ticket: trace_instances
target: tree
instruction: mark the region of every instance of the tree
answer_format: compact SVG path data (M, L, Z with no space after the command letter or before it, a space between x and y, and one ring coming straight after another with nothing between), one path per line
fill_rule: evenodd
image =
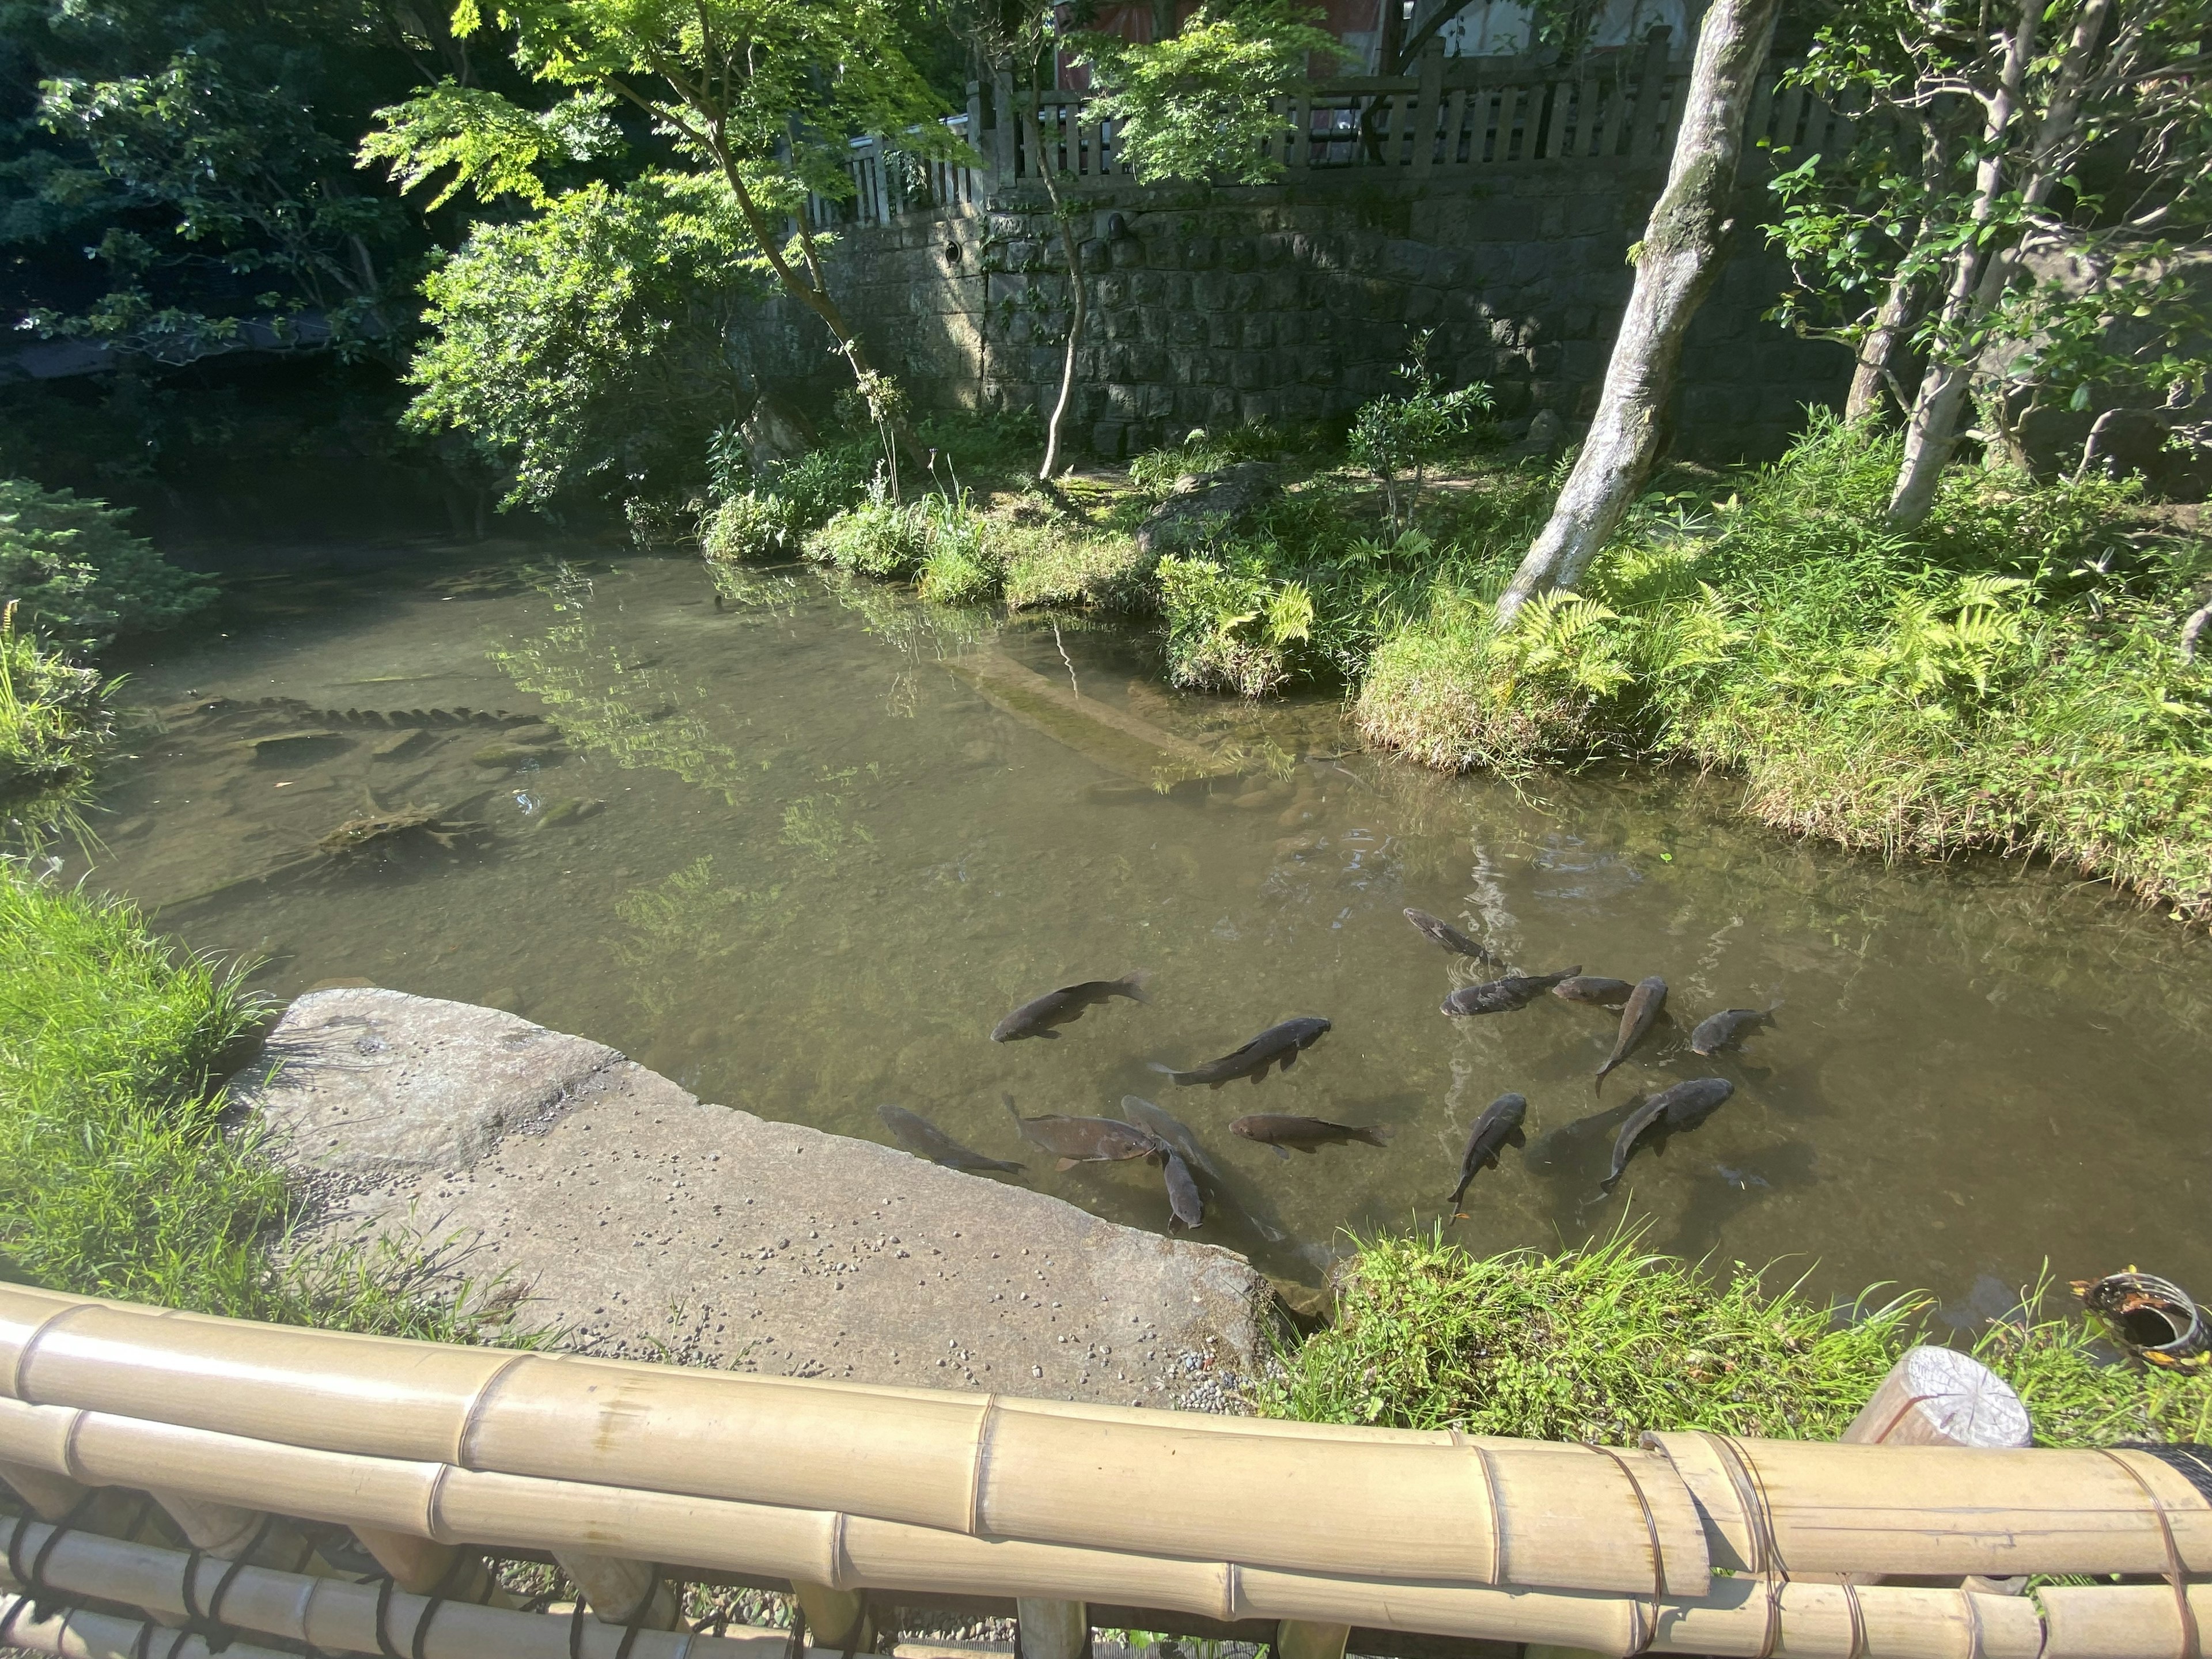
M1498 623L1508 624L1530 597L1545 588L1572 588L1610 537L1649 474L1659 441L1659 418L1671 393L1687 326L1717 276L1735 186L1747 107L1771 40L1780 0L1713 0L1704 18L1667 184L1652 211L1644 239L1631 252L1635 276L1589 434L1546 524L1497 604Z
M829 288L820 239L805 222L808 193L841 199L854 191L846 167L848 139L860 133L896 134L902 149L923 158L972 158L939 118L947 110L903 51L901 13L890 0L499 0L495 21L515 35L515 63L536 82L612 96L642 112L684 161L720 179L755 253L781 285L828 328L886 440L896 488L896 399ZM362 161L385 161L398 178L419 183L450 167L449 185L496 196L532 169L515 148L543 131L448 81L410 102L379 112L386 125L362 146ZM486 27L476 0L458 0L453 32L465 40Z
M766 270L721 179L712 175L654 172L617 190L599 181L549 201L539 216L514 224L480 223L457 256L432 272L425 285L430 337L417 352L406 379L418 389L404 419L417 430L463 432L512 474L507 504L545 505L563 491L594 481L648 496L696 469L716 428L744 416L742 379L726 355L735 315L763 295Z
M2054 396L2086 408L2096 384L2131 383L2155 397L2201 396L2206 368L2188 339L2200 324L2173 264L2178 240L2203 236L2212 174L2212 92L2203 47L2212 8L2201 0L2021 0L2016 8L1969 13L1954 0L1853 0L1823 22L1799 78L1818 93L1866 111L1860 130L1919 159L1846 202L1859 155L1826 167L1815 155L1784 177L1785 212L1775 232L1797 263L1800 295L1832 306L1879 293L1879 303L1858 322L1862 374L1889 374L1908 341L1926 360L1917 388L1906 398L1905 447L1889 511L1893 524L1910 529L1925 520L1977 393L1999 451L2017 450L2016 428L2026 413Z

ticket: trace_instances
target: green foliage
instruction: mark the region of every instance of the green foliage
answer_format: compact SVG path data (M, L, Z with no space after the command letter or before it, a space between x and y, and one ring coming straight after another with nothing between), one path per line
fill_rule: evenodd
M512 195L541 210L551 204L539 170L589 160L618 149L620 135L607 114L614 95L598 88L576 94L542 112L527 111L483 88L460 85L448 77L424 94L374 112L381 125L363 138L356 155L360 166L383 161L401 192L411 192L450 167L453 174L426 204L429 210L442 206L468 185L485 202Z
M1317 14L1297 0L1209 0L1175 33L1158 42L1142 45L1098 33L1080 37L1080 61L1088 64L1101 91L1091 105L1096 118L1116 122L1119 149L1142 184L1174 179L1201 183L1261 184L1280 176L1283 165L1269 150L1279 147L1285 124L1272 105L1305 85L1309 59L1343 55L1334 38L1313 21Z
M1408 358L1397 373L1409 388L1403 395L1371 400L1357 410L1347 439L1347 456L1352 464L1373 474L1384 489L1391 530L1395 532L1406 529L1420 496L1425 467L1454 440L1468 433L1478 417L1495 406L1488 386L1479 382L1445 393L1426 359L1434 333L1430 330L1414 337ZM1400 498L1401 477L1407 479L1404 501Z
M517 223L479 225L465 247L425 283L429 333L406 374L417 391L406 417L416 429L460 431L513 471L507 502L545 503L567 490L588 489L602 495L667 493L700 476L710 436L743 394L742 378L726 356L729 330L760 290L748 277L750 239L729 193L719 180L692 173L653 173L618 190L596 183L560 197L539 216Z
M1337 1321L1293 1352L1261 1405L1264 1414L1302 1419L1628 1445L1643 1431L1697 1429L1778 1438L1834 1440L1911 1342L1924 1300L1868 1291L1847 1310L1807 1300L1795 1285L1769 1292L1762 1274L1735 1262L1727 1272L1640 1252L1632 1234L1553 1255L1522 1249L1483 1260L1443 1242L1440 1228L1425 1237L1362 1239L1340 1279ZM2075 1310L2047 1313L2049 1278L2026 1291L2019 1313L1989 1325L1972 1352L2014 1388L2029 1410L2039 1445L2106 1447L2128 1440L2202 1443L2212 1432L2212 1377L2118 1363Z
M1849 1423L1902 1349L1904 1330L1920 1304L1904 1297L1875 1304L1870 1291L1841 1323L1792 1285L1774 1293L1740 1263L1721 1278L1679 1260L1640 1253L1633 1235L1553 1255L1522 1250L1480 1260L1443 1241L1441 1229L1425 1237L1363 1239L1340 1285L1337 1321L1294 1353L1265 1413L1305 1419L1632 1446L1644 1430L1700 1429L1766 1437L1833 1439Z
M727 498L711 509L702 522L700 538L702 554L711 561L727 563L778 556L789 550L793 539L796 517L791 501L775 491L749 491Z
M98 652L120 635L147 632L173 625L210 604L216 590L207 578L167 565L149 543L123 529L125 514L66 490L47 491L22 478L0 478L0 605L15 609L15 625L72 648Z
M130 905L33 884L0 866L0 1254L31 1280L54 1288L203 1312L448 1340L480 1339L498 1322L499 1310L451 1276L453 1261L374 1246L341 1245L289 1263L274 1249L295 1210L286 1178L253 1133L226 1129L223 1096L212 1087L226 1050L262 1016L258 1002L207 960L181 956L149 933Z
M807 556L851 573L881 578L911 579L918 575L931 550L932 519L926 501L900 504L880 495L839 513L805 540Z
M1274 690L1291 676L1287 648L1310 637L1315 617L1314 597L1304 583L1273 576L1263 559L1247 553L1231 562L1164 555L1154 572L1159 605L1164 620L1170 681L1180 686L1261 696Z
M105 684L97 672L73 665L60 652L44 647L36 636L15 627L15 605L0 606L0 808L13 808L32 792L49 790L79 775L112 730Z
M1132 460L1127 473L1132 484L1155 498L1165 496L1181 477L1214 471L1243 461L1279 459L1290 447L1285 437L1275 429L1262 423L1248 423L1214 433L1202 427L1189 430L1182 442L1141 453Z
M1475 592L1437 600L1376 651L1360 700L1367 731L1441 763L1527 767L1604 751L1673 756L1743 774L1749 810L1776 825L1859 847L1940 854L1965 844L2042 853L2167 901L2178 915L2212 916L2212 666L2181 662L2173 643L2203 566L2201 544L2140 527L2131 487L2099 479L2052 485L1988 470L1948 475L1927 524L1908 535L1883 520L1899 441L1821 418L1787 458L1719 503L1644 502L1593 569L1582 595L1531 605L1501 639Z

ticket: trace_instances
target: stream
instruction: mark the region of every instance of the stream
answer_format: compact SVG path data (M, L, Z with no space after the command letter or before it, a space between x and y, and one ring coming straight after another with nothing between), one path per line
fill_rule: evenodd
M1730 781L1643 769L1544 777L1524 791L1364 752L1333 697L1246 703L1169 691L1140 631L924 606L896 589L795 568L708 574L696 561L577 545L416 551L385 565L236 579L220 622L131 662L125 701L145 711L90 820L103 845L62 853L56 877L131 895L197 950L258 959L252 985L276 998L337 981L491 1004L613 1046L711 1101L884 1142L879 1104L902 1104L985 1155L1024 1161L1023 1181L1112 1219L1160 1231L1170 1219L1161 1174L1141 1161L1060 1170L1017 1136L1002 1098L1027 1113L1112 1114L1134 1092L1188 1122L1223 1180L1198 1237L1237 1249L1274 1274L1314 1284L1351 1233L1440 1222L1470 1121L1504 1091L1528 1097L1528 1144L1476 1178L1452 1234L1475 1251L1574 1243L1633 1225L1656 1250L1763 1264L1846 1298L1875 1280L1927 1289L1957 1322L2003 1312L2047 1262L2061 1281L2139 1265L2212 1294L2212 1233L2197 1220L2196 1182L2212 1183L2207 942L2102 889L2017 861L1895 865L1788 840L1735 817ZM1542 995L1518 1012L1448 1019L1439 1000L1486 974L1410 928L1403 907L1431 910L1525 970L1667 979L1672 1016L1596 1091L1617 1016ZM1602 1190L1614 1125L1637 1092L1708 1074L1734 1081L1734 1098ZM1291 1070L1217 1090L1178 1086L1150 1066L1193 1066L1299 1014L1334 1022ZM1003 1014L1055 985L1146 971L1151 1000L1094 1006L1049 1041L989 1042ZM1389 1146L1336 1145L1285 1158L1226 1129L1250 1111L1394 1126ZM1688 1052L1690 1026L1727 1006L1775 1008L1772 1024L1710 1061Z

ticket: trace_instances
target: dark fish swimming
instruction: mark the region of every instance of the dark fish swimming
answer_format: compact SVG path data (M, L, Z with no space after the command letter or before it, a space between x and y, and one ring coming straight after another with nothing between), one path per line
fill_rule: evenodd
M1378 1147L1385 1146L1395 1133L1392 1126L1347 1126L1310 1117L1273 1114L1255 1114L1239 1117L1228 1125L1231 1133L1274 1149L1279 1158L1287 1158L1290 1148L1310 1154L1321 1146L1356 1140Z
M1497 1168L1500 1150L1507 1145L1523 1146L1526 1139L1522 1127L1528 1108L1526 1097L1510 1091L1499 1097L1483 1112L1473 1127L1463 1154L1458 1183L1449 1201L1455 1220L1460 1218L1459 1205L1477 1173L1485 1167Z
M915 1156L951 1169L975 1172L1021 1172L1026 1168L1021 1163L989 1158L963 1146L921 1116L896 1104L883 1104L877 1109L880 1119L903 1148Z
M1602 1079L1622 1062L1646 1034L1663 1010L1668 990L1664 979L1654 975L1638 981L1623 1008L1617 1042L1610 1055L1596 1073L1596 1085L1601 1086Z
M1465 1016L1510 1011L1523 1007L1538 994L1581 973L1578 965L1554 974L1538 975L1516 975L1464 987L1450 994L1440 1006L1447 1015Z
M1490 950L1434 915L1417 908L1408 907L1402 911L1406 918L1415 928L1446 951L1495 965L1504 965Z
M1301 1050L1310 1046L1331 1029L1331 1021L1322 1017L1306 1017L1286 1020L1267 1029L1232 1053L1186 1071L1177 1071L1157 1062L1148 1062L1152 1069L1164 1073L1178 1085L1218 1087L1239 1077L1249 1077L1255 1085L1278 1060L1284 1073L1291 1069Z
M1056 1040L1058 1032L1051 1028L1075 1020L1087 1008L1120 996L1144 1003L1144 988L1148 975L1137 971L1115 980L1092 981L1060 988L1028 1001L1004 1018L991 1031L991 1040L1000 1042L1033 1036Z
M1202 1224L1205 1213L1203 1202L1194 1178L1181 1157L1171 1150L1164 1152L1164 1173L1171 1214L1170 1231L1176 1223L1188 1229L1194 1229Z
M1189 1127L1156 1104L1133 1095L1125 1095L1121 1101L1126 1120L1149 1129L1182 1158L1187 1164L1218 1183L1222 1178L1219 1171L1199 1147Z
M1146 1156L1162 1149L1163 1144L1147 1131L1120 1121L1105 1117L1048 1115L1029 1118L1021 1117L1009 1096L1005 1103L1023 1137L1056 1156L1061 1170L1084 1162L1119 1161Z
M1587 1005L1618 1007L1627 1000L1635 988L1630 982L1600 976L1577 975L1563 981L1552 988L1552 994L1562 1000Z
M1694 1127L1734 1093L1734 1084L1719 1078L1704 1078L1677 1084L1645 1101L1624 1122L1615 1141L1609 1171L1602 1184L1608 1190L1621 1176L1638 1140L1656 1124L1662 1123L1667 1133Z
M1735 1045L1742 1034L1770 1022L1773 1010L1735 1009L1723 1010L1700 1022L1693 1030L1689 1043L1693 1053L1707 1058L1723 1048Z

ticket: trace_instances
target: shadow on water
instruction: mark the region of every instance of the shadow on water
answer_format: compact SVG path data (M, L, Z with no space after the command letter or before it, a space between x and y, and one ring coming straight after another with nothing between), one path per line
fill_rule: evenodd
M1311 1279L1351 1229L1426 1224L1441 1217L1469 1124L1502 1091L1528 1097L1528 1146L1478 1176L1454 1236L1475 1250L1577 1239L1634 1218L1662 1249L1812 1260L1823 1293L1898 1278L1955 1301L1985 1278L2088 1277L2130 1261L2212 1284L2212 1239L2186 1225L2212 1164L2199 1118L2212 1035L2207 946L2097 889L1991 859L1896 866L1787 841L1742 823L1729 781L1635 770L1543 778L1531 795L1361 752L1334 698L1245 704L1167 690L1147 639L1091 621L923 607L896 588L788 568L709 571L694 561L534 547L509 560L246 584L221 627L131 665L135 740L90 816L104 843L90 878L151 903L194 946L267 958L256 984L279 995L341 978L497 1005L611 1044L714 1101L884 1141L878 1103L896 1101L986 1157L1019 1156L997 1102L1012 1091L1029 1112L1107 1114L1133 1093L1176 1115L1218 1169L1201 1231L1278 1273ZM1668 979L1671 1016L1596 1093L1618 1015L1541 996L1517 1012L1448 1019L1438 1002L1484 972L1406 926L1407 904L1439 915L1522 969ZM1705 1074L1735 1082L1735 1098L1602 1193L1613 1138L1635 1096ZM1291 1073L1214 1091L1166 1086L1147 1060L1188 1066L1304 1013L1335 1023ZM1138 1163L1054 1170L1033 1163L1024 1181L1118 1220L1164 1231L1169 1207L1161 1171ZM989 1042L997 1019L1048 988L1146 969L1152 1001L1095 1006L1052 1042ZM1334 1146L1283 1162L1226 1127L1252 1110L1398 1126L1389 1146ZM1709 1060L1688 1052L1687 1032L1707 1012L1780 1004L1778 1023ZM2156 1167L2166 1201L2142 1203L2141 1170Z

